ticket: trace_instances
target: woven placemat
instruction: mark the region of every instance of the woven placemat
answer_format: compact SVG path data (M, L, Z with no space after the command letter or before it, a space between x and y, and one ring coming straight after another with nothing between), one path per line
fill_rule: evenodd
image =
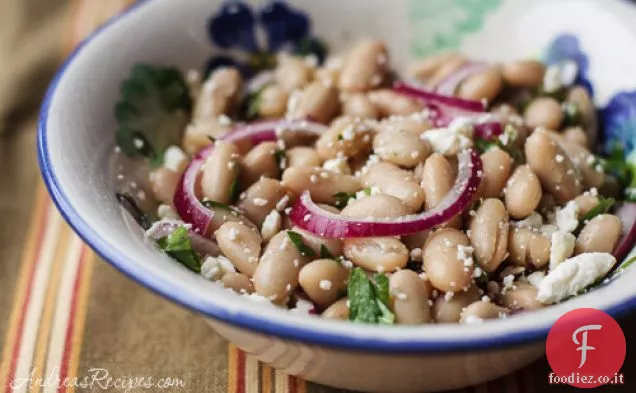
M101 260L69 229L52 204L37 173L34 152L35 122L16 125L22 129L1 138L0 163L4 171L0 196L0 287L3 291L0 301L0 344L2 359L0 367L0 393L31 392L147 391L152 392L277 392L338 392L333 389L306 382L300 378L288 376L256 361L222 339L199 317L157 296L125 277ZM128 6L131 0L74 0L70 9L72 21L56 32L65 36L64 52L68 52L78 41L110 17ZM557 392L574 390L568 387L547 385L549 368L544 359L533 365L496 381L461 390L465 392ZM636 362L629 356L636 348L630 344L636 322L636 318L620 320L627 337L628 355L624 368L626 385L601 387L606 392L633 391L630 377L636 374Z

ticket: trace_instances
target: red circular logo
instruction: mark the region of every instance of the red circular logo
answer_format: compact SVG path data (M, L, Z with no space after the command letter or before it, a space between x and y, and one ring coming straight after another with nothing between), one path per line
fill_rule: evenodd
M601 386L615 379L624 361L626 353L626 346L624 334L618 323L609 315L599 310L590 308L581 308L569 312L560 317L551 329L547 338L546 349L547 359L554 373L549 375L550 383L566 383L572 386L582 388L591 388Z

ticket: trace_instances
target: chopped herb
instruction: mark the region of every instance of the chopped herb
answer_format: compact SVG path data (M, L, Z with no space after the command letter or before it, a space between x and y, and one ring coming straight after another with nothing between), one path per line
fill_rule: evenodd
M578 235L585 225L588 222L598 215L604 214L608 212L612 208L616 202L613 198L605 198L599 195L599 200L598 204L591 209L579 220L579 224L573 234Z
M614 175L624 189L624 194L625 200L636 202L636 153L633 153L626 157L623 145L619 142L616 142L612 147L606 157L597 158L597 160L594 166L599 165L607 173Z
M362 189L362 191L363 191L365 195L370 196L372 192L371 188L369 187Z
M154 168L162 164L164 150L171 145L179 145L181 141L191 104L188 88L180 71L171 67L163 68L142 64L136 64L133 68L129 77L121 83L120 101L115 106L115 115L118 126L116 137L118 145L126 156L142 156L148 159Z
M636 263L636 256L633 256L633 257L621 263L619 267L616 272L616 274L617 274L624 271L626 269L633 264Z
M355 199L356 197L356 193L340 192L336 193L331 196L335 199L335 205L338 209L342 209L347 206L348 203L350 199Z
M254 120L258 118L260 114L261 99L262 93L267 86L266 84L257 90L247 94L244 100L242 112L246 120Z
M212 137L214 136L208 135L207 137L212 143L216 143L216 138Z
M320 251L320 258L325 259L331 259L335 260L336 259L335 257L326 246L325 244L321 244Z
M514 160L517 165L521 165L525 163L525 158L522 150L515 146L511 144L504 145L499 139L487 140L480 138L474 138L475 148L482 154L496 147L498 147L507 153Z
M481 138L475 138L474 140L475 146L479 152L481 154L482 154L497 146L496 142L486 140Z
M373 281L369 280L365 272L360 268L354 268L350 274L347 289L347 294L350 304L349 319L354 322L377 324L394 324L394 316L388 307L389 301L388 278L383 274L377 274L373 277Z
M298 233L291 230L287 232L289 238L302 256L311 257L316 257L316 253L304 243L303 236Z
M118 201L122 206L144 230L148 230L152 225L152 221L149 216L140 209L135 199L128 193L116 193L116 197Z
M235 163L235 175L233 180L228 191L229 193L229 200L232 201L236 200L238 198L240 191L240 168L237 163L236 165Z
M175 259L180 262L194 272L200 273L201 269L201 258L192 248L191 240L189 236L188 229L183 226L180 226L168 235L157 240L157 243L162 250Z
M575 103L571 102L565 102L562 104L564 116L564 127L569 127L576 126L581 124L582 116L580 111L578 107Z
M274 153L274 155L280 169L281 167L281 170L286 159L286 154L285 150L281 149L276 149Z
M232 206L208 199L204 199L204 200L200 202L206 207L209 209L220 209L225 210L235 215L239 215L240 211L233 207Z
M342 134L338 134L337 139L339 141L345 140L344 139L344 138Z

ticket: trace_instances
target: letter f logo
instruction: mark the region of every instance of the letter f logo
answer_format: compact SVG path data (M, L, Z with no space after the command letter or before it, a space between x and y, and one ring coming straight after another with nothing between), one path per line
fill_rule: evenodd
M595 350L596 348L587 345L588 330L601 330L602 326L600 325L585 325L575 330L572 336L572 341L576 344L581 346L577 348L577 351L581 351L581 362L578 368L580 368L585 364L586 360L586 355L588 350ZM582 332L582 338L581 342L577 339L577 335Z

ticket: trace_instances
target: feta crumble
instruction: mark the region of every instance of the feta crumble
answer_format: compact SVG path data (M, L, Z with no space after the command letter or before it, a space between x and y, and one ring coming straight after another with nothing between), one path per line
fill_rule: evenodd
M329 280L324 279L319 282L319 287L323 290L330 290L332 287L332 282Z
M573 253L575 245L575 236L568 232L556 231L551 235L550 260L550 271L557 267L556 266L570 257Z
M566 232L573 232L578 226L578 206L575 201L570 201L562 208L557 208L555 212L555 222L559 230Z
M527 276L526 279L530 284L537 288L538 288L541 282L545 277L545 272L541 271L535 271Z
M174 145L169 147L168 147L164 153L164 167L178 173L180 173L184 170L187 165L188 161L188 157L179 146Z
M220 280L226 273L233 272L237 272L230 260L222 256L214 257L211 256L206 258L201 266L201 275L205 278L209 280L215 281Z
M280 213L276 210L272 210L265 218L261 227L261 235L264 241L268 241L273 238L275 234L279 232L282 224L282 218Z
M542 280L539 285L537 298L541 303L548 304L556 303L569 297L575 295L608 273L611 268L616 263L616 259L611 254L605 253L584 253L568 259L561 263Z
M421 135L421 139L428 141L435 152L445 155L455 155L463 150L473 146L473 141L472 137L473 131L472 126L469 121L463 118L457 118L446 128L439 128L428 130Z

